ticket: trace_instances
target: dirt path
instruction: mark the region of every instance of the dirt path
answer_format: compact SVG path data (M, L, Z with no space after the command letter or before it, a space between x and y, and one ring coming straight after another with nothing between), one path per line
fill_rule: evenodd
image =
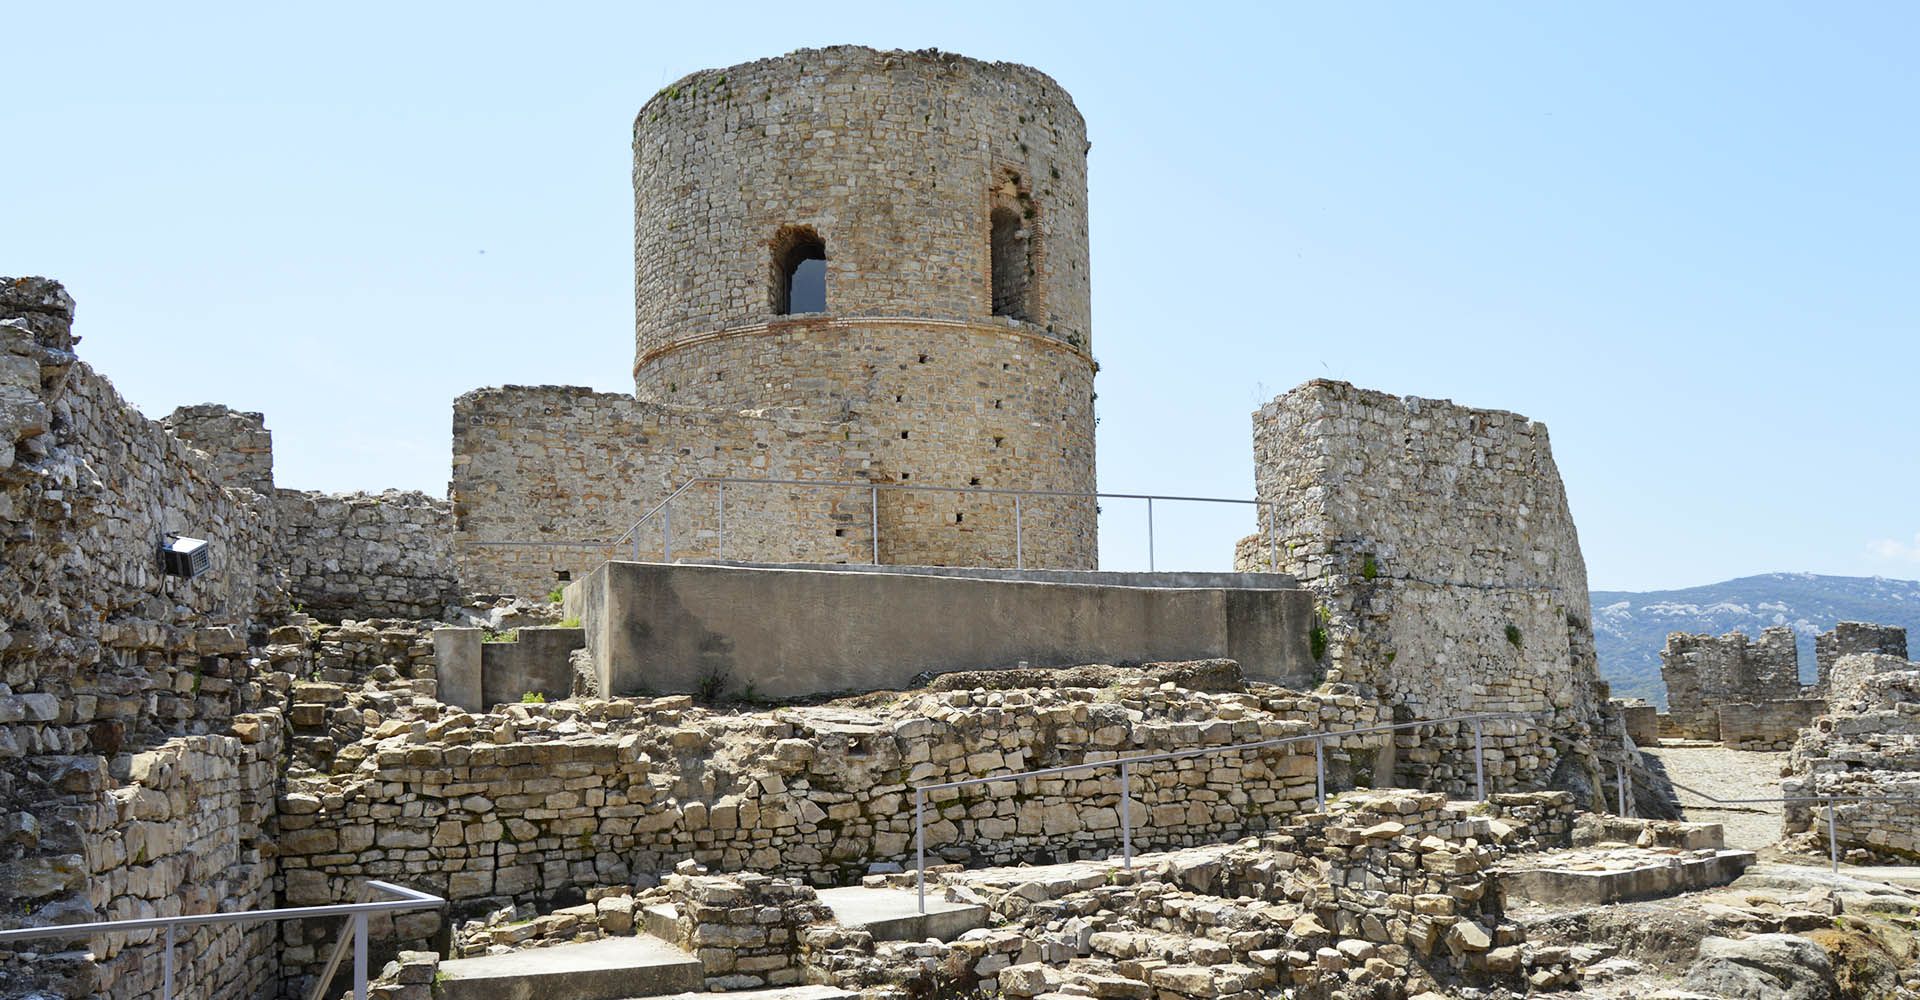
M1780 771L1788 755L1783 752L1751 752L1731 750L1720 746L1667 746L1641 749L1664 766L1671 781L1722 799L1778 796L1780 792ZM1779 803L1731 806L1719 806L1700 795L1680 788L1678 793L1688 821L1722 823L1728 847L1758 851L1780 839L1783 809Z

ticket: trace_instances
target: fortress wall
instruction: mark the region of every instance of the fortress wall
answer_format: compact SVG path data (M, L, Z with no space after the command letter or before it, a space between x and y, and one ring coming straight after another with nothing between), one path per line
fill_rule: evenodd
M275 513L268 498L250 489L225 487L220 467L126 403L109 383L74 357L73 302L56 282L36 278L0 278L0 560L8 569L0 578L0 798L14 819L0 847L0 925L122 916L181 906L244 908L266 902L264 881L250 870L251 835L242 823L210 823L148 844L144 856L125 839L166 799L169 812L199 794L217 812L260 800L271 775L240 763L241 751L208 738L265 697L246 666L247 635L260 609L285 605L283 577L270 566ZM0 992L43 990L81 997L159 966L151 943L134 944L96 962L81 952L29 961L0 955ZM209 779L203 791L144 783L130 770L136 755L171 742L193 758L185 773ZM158 547L169 530L212 540L213 571L190 581L161 576ZM213 946L234 957L239 975L254 944L235 941Z
M1257 496L1275 506L1262 508L1262 535L1238 549L1243 569L1266 568L1276 516L1280 567L1318 595L1323 610L1327 679L1363 684L1410 720L1483 712L1538 712L1563 734L1577 735L1596 723L1602 697L1589 619L1584 561L1544 426L1515 414L1360 389L1346 383L1316 379L1277 398L1254 415ZM1460 792L1471 781L1470 732L1406 741L1418 753L1402 765L1402 777ZM1545 781L1560 752L1536 735L1520 734L1502 753L1514 756L1523 781Z
M1034 69L934 52L887 52L844 45L696 73L660 91L634 121L636 395L643 400L722 412L770 406L845 425L871 444L867 475L894 484L1083 492L1094 489L1094 436L1084 123L1066 91ZM1095 567L1095 504L1086 500L1035 501L1017 554L1012 500L890 491L880 501L882 560L892 564ZM782 250L803 237L824 251L826 311L782 316ZM742 552L743 558L778 559L778 552Z
M577 580L617 552L610 543L686 481L699 475L865 482L872 449L857 427L796 417L784 411L717 412L651 403L577 387L508 387L469 392L454 402L454 553L460 579L466 590L543 596L557 585L560 571ZM718 489L701 485L670 507L675 557L744 557L825 563L869 561L872 547L872 508L868 489L728 488L724 499L725 550L721 549L722 514ZM655 519L638 538L643 558L659 558L663 548L661 524ZM622 559L634 554L631 540L617 548Z

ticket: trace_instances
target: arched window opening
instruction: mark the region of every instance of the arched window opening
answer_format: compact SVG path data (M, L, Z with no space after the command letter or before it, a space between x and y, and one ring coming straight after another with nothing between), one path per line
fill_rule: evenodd
M773 314L782 315L826 312L826 252L824 242L811 227L784 227L772 242L771 305Z
M992 314L1024 321L1030 319L1029 292L1032 267L1028 221L1012 207L1000 206L992 209L990 258L992 295Z

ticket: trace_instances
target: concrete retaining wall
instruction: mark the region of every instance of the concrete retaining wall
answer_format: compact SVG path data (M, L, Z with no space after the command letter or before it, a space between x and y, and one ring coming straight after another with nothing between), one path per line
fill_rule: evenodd
M905 688L920 673L1013 666L1023 661L1035 667L1225 657L1238 660L1249 679L1296 686L1311 685L1315 674L1307 638L1313 623L1310 596L1295 589L1157 588L990 580L932 574L618 562L605 565L567 589L566 611L588 623L587 639L603 689L609 693L750 691L767 697L797 697L821 693Z

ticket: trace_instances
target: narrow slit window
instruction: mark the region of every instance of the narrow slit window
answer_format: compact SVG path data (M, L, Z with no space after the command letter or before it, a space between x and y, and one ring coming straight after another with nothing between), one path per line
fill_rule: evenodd
M1020 213L1008 207L995 207L991 214L991 238L990 255L992 302L992 314L1024 321L1029 319L1029 290L1032 268L1028 222Z

